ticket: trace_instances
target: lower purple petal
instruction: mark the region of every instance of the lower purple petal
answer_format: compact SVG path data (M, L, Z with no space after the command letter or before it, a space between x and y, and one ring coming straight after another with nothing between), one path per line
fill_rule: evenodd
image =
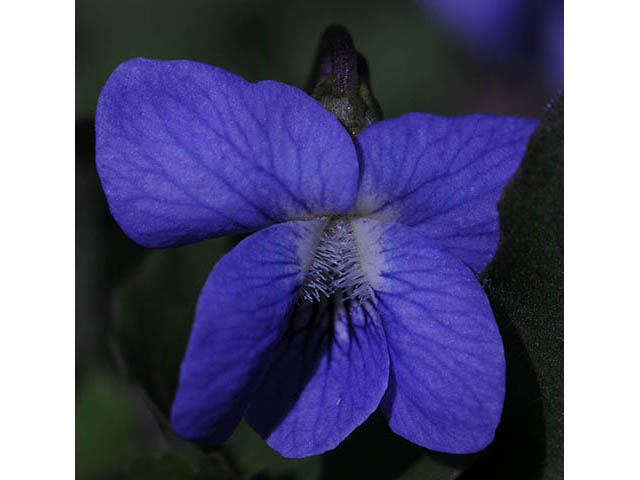
M293 313L287 333L279 342L273 362L248 410L247 419L254 429L264 437L270 446L286 457L301 457L321 453L335 447L376 409L387 386L389 360L383 328L373 305L367 302L356 307L334 296L321 302L298 305Z
M430 449L453 453L475 452L487 446L492 440L501 415L505 386L505 364L501 338L486 295L469 268L460 261L411 228L397 224L378 224L379 244L383 260L376 292L378 310L389 346L390 362L389 386L381 405L392 429L409 440Z
M286 316L295 301L303 274L299 253L314 241L313 222L290 222L271 227L251 235L217 263L203 288L197 305L195 321L181 370L179 385L172 409L172 424L175 431L186 439L216 444L224 440L234 431L270 361L275 345L286 329Z

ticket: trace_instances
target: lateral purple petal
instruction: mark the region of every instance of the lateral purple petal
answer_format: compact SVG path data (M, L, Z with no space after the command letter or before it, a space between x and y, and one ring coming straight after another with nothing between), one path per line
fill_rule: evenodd
M507 116L473 115L447 118L428 114L412 113L393 119L375 123L357 137L362 153L361 180L356 209L357 213L376 219L401 223L413 227L459 258L477 273L483 270L496 252L499 233L497 204L504 186L515 172L524 154L529 137L538 123L534 120Z
M295 301L303 274L298 251L311 248L311 243L315 237L310 235L309 222L288 222L264 229L248 237L217 263L204 286L197 305L195 319L186 353L181 368L179 386L172 409L172 424L175 431L185 439L211 443L223 442L232 432L240 420L269 362L275 346L286 328L286 316Z
M305 93L291 86L270 81L252 84L225 70L197 62L133 59L122 64L114 71L101 92L96 113L96 158L98 170L112 213L125 232L137 242L149 247L162 247L184 244L219 235L251 231L280 221L310 218L316 215L347 212L352 209L357 189L358 164L352 140L336 118Z
M480 450L491 442L500 419L505 391L505 363L501 338L486 295L470 270L460 261L411 228L397 224L380 224L378 228L382 267L376 291L378 309L389 345L390 365L389 387L380 405L393 431L413 442L430 449L453 453L468 453Z
M334 448L378 407L388 383L388 354L382 326L375 310L369 302L358 306L342 305L341 300L325 300L320 303L297 305L287 332L280 341L273 362L248 410L247 419L256 431L264 437L269 445L286 457L300 457L317 454Z

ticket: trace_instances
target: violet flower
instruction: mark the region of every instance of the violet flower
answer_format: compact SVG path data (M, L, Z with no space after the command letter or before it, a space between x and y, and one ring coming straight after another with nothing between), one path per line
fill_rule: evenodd
M504 116L473 115L450 118L414 113L375 123L353 139L334 116L301 90L273 81L250 83L222 69L195 62L133 59L116 68L100 95L96 117L97 167L112 213L126 234L147 248L177 246L217 236L255 231L216 264L201 292L172 410L172 428L188 440L216 443L228 438L243 416L282 456L295 457L317 454L335 447L380 405L394 432L429 449L458 453L478 451L491 442L500 419L505 389L505 366L502 343L487 297L475 276L492 259L499 235L497 205L502 188L517 168L536 121Z
M555 88L562 88L564 84L564 24L564 0L419 0L420 4L439 17L444 24L456 35L460 38L471 51L486 59L510 63L518 59L527 59L526 64L531 64L535 56L551 86Z

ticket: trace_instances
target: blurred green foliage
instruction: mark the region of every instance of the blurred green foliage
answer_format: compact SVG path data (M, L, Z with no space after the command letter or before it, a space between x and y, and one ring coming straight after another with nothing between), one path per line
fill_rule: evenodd
M76 115L83 116L93 115L100 89L114 68L126 59L139 56L166 59L184 58L209 63L237 73L252 81L269 79L303 87L312 64L317 43L325 26L336 23L344 24L352 34L357 49L365 55L371 68L373 90L387 118L411 111L451 114L475 112L538 115L549 93L537 87L529 72L498 71L475 64L464 52L415 1L403 0L391 2L383 0L358 1L246 0L194 0L184 3L167 0L115 0L108 2L77 0L76 21Z
M136 446L133 432L135 409L130 392L105 372L94 372L91 376L87 376L85 384L81 386L77 397L76 412L76 474L78 478L113 478L119 471L125 462L136 454Z
M201 477L195 474L191 466L182 458L173 454L167 454L157 459L149 459L135 463L131 468L131 472L127 477L128 480L173 480L177 479L182 480L195 480Z
M322 460L320 456L315 456L298 459L286 459L269 447L263 439L243 420L235 432L225 444L224 448L233 464L242 475L247 476L263 473L273 477L294 478L308 480L320 480L322 472Z
M397 479L400 480L423 480L427 479L432 480L450 480L461 471L452 468L444 464L438 463L428 456L424 456L418 461L406 472Z

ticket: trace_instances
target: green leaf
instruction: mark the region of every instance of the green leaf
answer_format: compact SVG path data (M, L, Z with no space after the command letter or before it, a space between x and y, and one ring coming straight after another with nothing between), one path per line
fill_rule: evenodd
M504 192L500 202L501 236L498 252L485 273L484 280L503 338L507 363L507 392L502 422L497 432L495 441L488 451L462 478L563 479L563 98L559 97L553 104L530 141L527 153L518 171Z

